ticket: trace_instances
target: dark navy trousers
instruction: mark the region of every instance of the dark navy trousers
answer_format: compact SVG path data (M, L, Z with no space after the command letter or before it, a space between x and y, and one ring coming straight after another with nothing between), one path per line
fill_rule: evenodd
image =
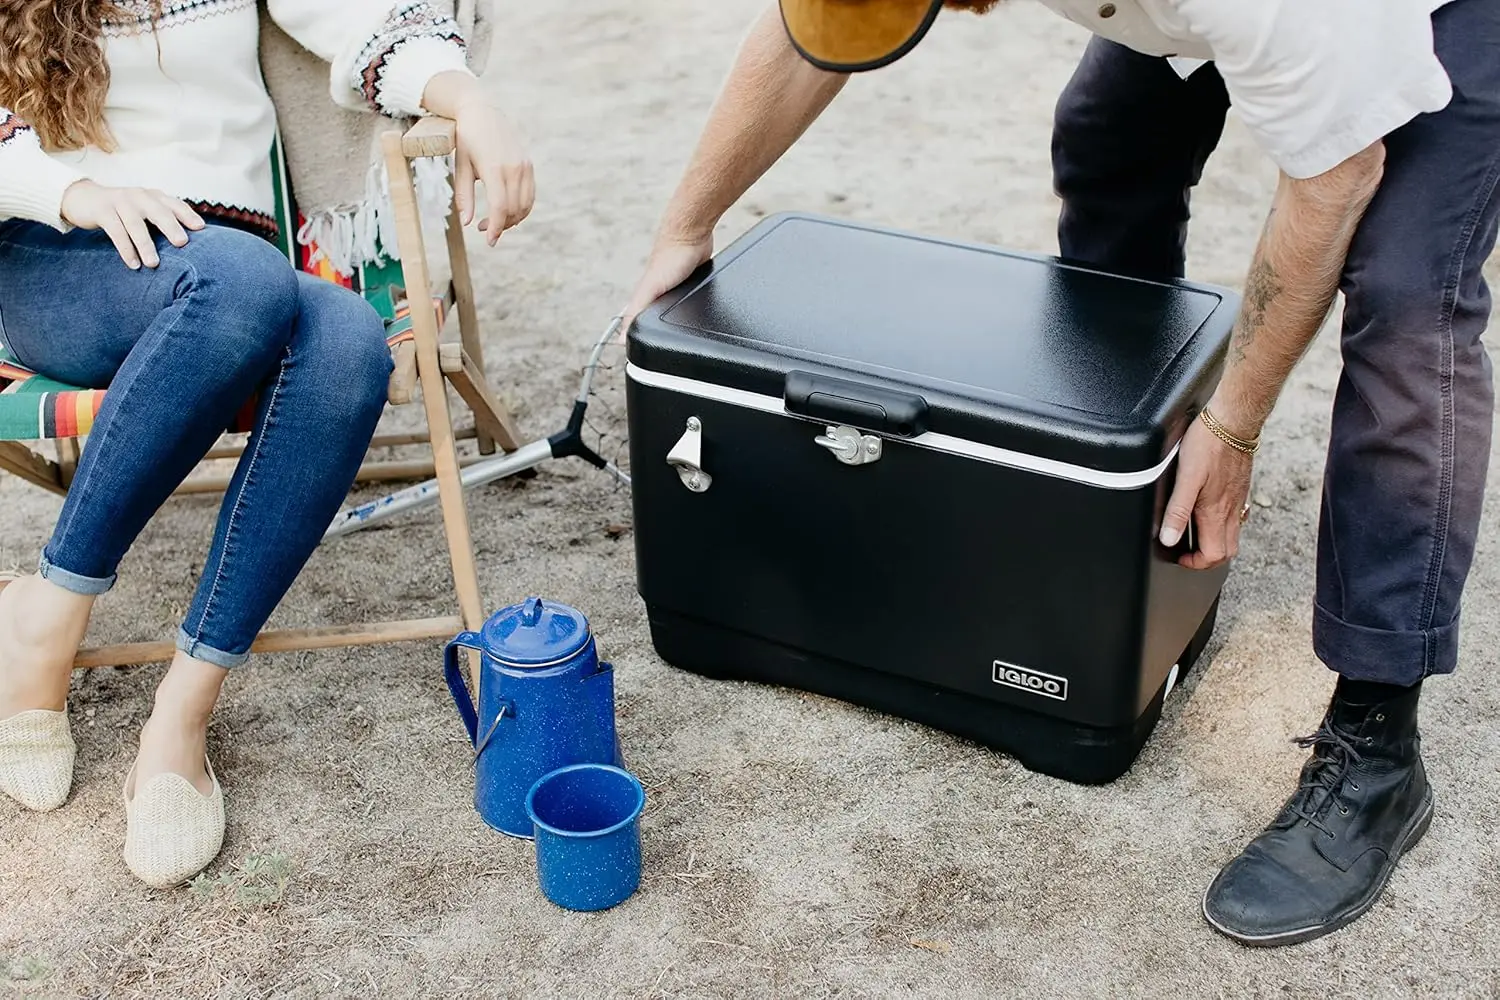
M1349 678L1407 685L1456 668L1461 599L1478 532L1494 416L1493 373L1481 342L1492 304L1481 268L1495 246L1500 207L1500 4L1493 0L1454 0L1433 14L1436 52L1453 82L1454 97L1446 109L1421 116L1387 137L1384 178L1354 238L1339 286L1345 297L1341 342L1344 367L1334 402L1319 529L1313 636L1318 657ZM1055 187L1063 202L1058 231L1061 256L1151 278L1183 276L1190 192L1218 141L1231 100L1212 65L1182 80L1165 61L1095 38L1057 105L1052 151Z

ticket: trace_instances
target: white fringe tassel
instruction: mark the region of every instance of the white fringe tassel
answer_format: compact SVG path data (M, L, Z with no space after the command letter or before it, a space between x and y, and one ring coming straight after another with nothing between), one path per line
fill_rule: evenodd
M339 274L350 275L364 265L382 265L388 260L399 260L396 221L389 193L389 179L382 159L376 157L367 173L365 195L361 203L310 213L296 235L297 242L304 247L316 245L313 261L326 260ZM438 219L445 228L453 191L449 180L452 168L452 156L443 158L423 158L415 162L415 184L423 220Z

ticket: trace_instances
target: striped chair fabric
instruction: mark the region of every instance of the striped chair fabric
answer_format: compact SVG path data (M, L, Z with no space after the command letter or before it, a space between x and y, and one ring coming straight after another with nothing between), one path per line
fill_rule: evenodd
M103 403L107 390L75 387L56 381L22 366L4 346L0 344L0 441L30 441L82 437L90 433L95 419ZM403 304L387 324L387 342L392 347L414 338L409 317L409 307ZM254 403L252 399L237 417L228 432L249 432L253 423ZM441 308L441 299L435 302Z

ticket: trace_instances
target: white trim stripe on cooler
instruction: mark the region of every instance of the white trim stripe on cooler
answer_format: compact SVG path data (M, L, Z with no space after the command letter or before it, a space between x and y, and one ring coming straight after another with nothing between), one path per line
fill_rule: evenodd
M1162 461L1152 468L1132 473L1102 471L988 445L930 431L913 438L889 437L888 440L1111 490L1131 490L1156 483L1177 455L1176 444ZM768 413L804 420L808 418L788 413L781 398L648 370L628 362L627 377L643 385Z

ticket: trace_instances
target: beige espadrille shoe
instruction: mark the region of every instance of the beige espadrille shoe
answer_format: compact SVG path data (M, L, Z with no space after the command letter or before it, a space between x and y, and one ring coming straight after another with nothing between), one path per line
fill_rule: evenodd
M157 888L170 888L180 885L199 873L213 861L221 849L225 830L225 811L222 791L211 765L206 762L208 774L213 784L211 793L205 797L188 779L173 773L159 774L135 790L133 799L128 792L135 768L127 775L124 794L127 823L124 859L131 872L148 885Z
M0 791L30 810L49 811L64 805L71 788L76 751L66 711L35 709L21 712L0 722Z

